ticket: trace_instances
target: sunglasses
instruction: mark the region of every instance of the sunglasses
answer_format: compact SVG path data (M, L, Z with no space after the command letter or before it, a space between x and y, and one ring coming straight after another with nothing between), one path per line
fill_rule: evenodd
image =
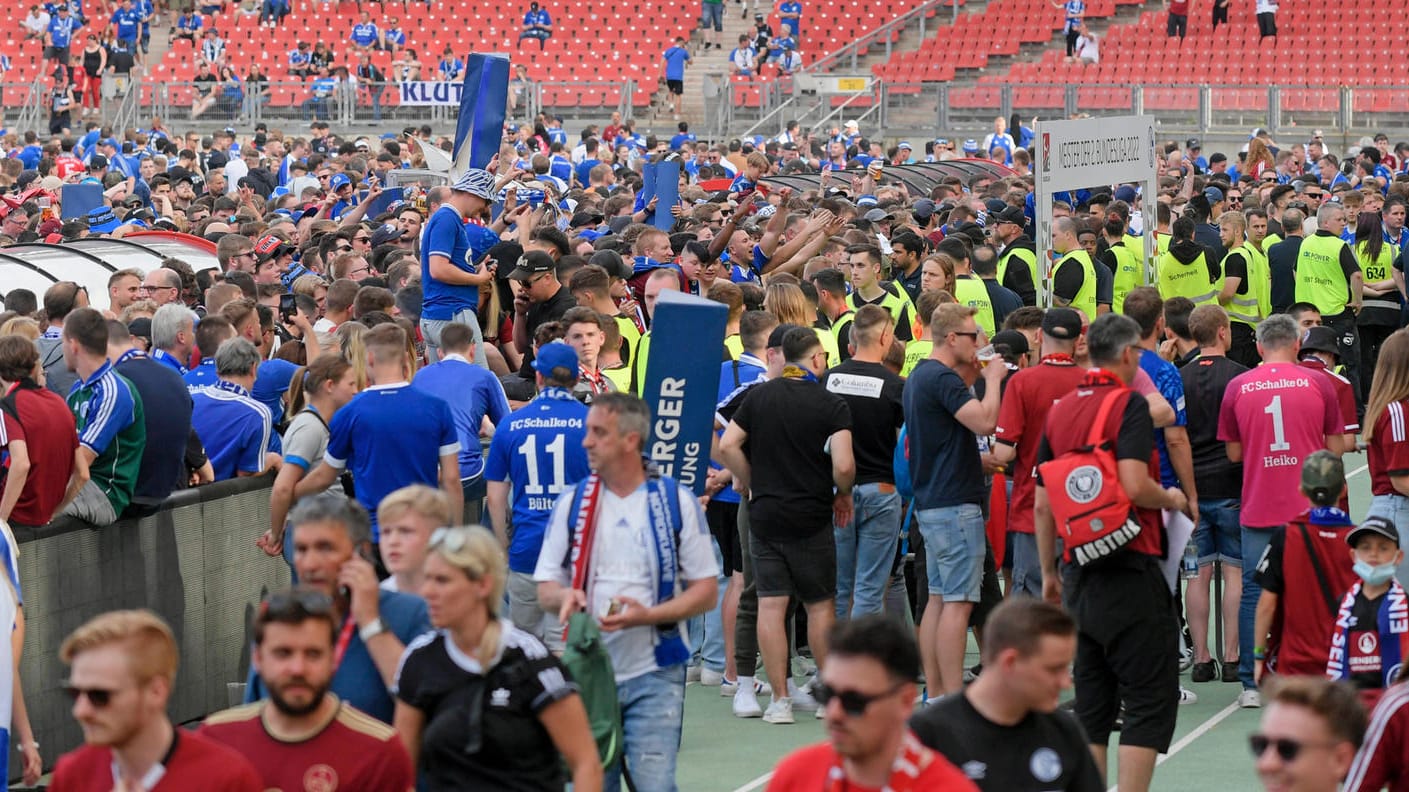
M432 534L427 547L432 548L442 547L452 553L458 553L466 546L470 537L470 532L462 528L454 527L450 528L438 528Z
M1324 193L1316 192L1318 193L1302 193L1306 198L1318 200L1324 196Z
M363 236L354 236L353 239L354 242L366 243L370 243L370 236L361 235Z
M87 699L92 707L99 709L106 708L118 691L99 688L82 688L74 686L64 686L65 693L76 703L81 696Z
M970 332L953 331L953 335L964 337L968 337L976 342L979 335L978 331Z
M1285 762L1293 762L1303 749L1318 747L1333 747L1334 742L1325 742L1309 743L1286 738L1272 738L1260 733L1255 733L1248 736L1249 746L1254 757L1259 758L1264 755L1269 747L1274 748L1279 758Z
M888 690L878 694L868 695L855 691L837 691L819 681L813 684L812 694L821 708L826 708L832 699L838 700L845 714L852 717L859 717L865 714L868 707L874 702L896 693L904 684L903 682L893 686Z

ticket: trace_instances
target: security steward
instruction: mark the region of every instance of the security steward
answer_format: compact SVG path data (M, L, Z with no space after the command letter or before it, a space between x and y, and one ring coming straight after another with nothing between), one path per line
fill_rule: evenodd
M1363 301L1363 276L1358 262L1350 246L1340 238L1346 224L1345 209L1338 203L1326 203L1317 212L1318 231L1302 242L1296 262L1295 300L1314 304L1322 315L1322 324L1336 331L1341 348L1340 358L1345 366L1344 376L1350 381L1358 402L1362 403L1363 394L1360 379L1361 357L1359 336L1355 320Z
M1052 305L1059 307L1069 307L1082 311L1088 319L1097 316L1097 289L1095 269L1091 257L1078 242L1076 221L1069 217L1061 217L1052 222L1052 248L1060 257L1053 268Z

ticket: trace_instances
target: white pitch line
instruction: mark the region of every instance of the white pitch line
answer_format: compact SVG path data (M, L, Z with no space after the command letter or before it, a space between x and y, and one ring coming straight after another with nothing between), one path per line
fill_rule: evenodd
M1205 721L1193 730L1171 745L1169 751L1157 758L1156 765L1162 764L1167 760L1180 752L1230 716L1239 709L1237 702L1235 701ZM1117 792L1117 786L1111 786L1107 792Z
M1368 468L1368 463L1357 468L1346 475L1347 480L1348 479L1357 475L1367 470Z
M751 792L762 787L770 780L773 775L772 770L749 782L745 785L738 788L733 792Z

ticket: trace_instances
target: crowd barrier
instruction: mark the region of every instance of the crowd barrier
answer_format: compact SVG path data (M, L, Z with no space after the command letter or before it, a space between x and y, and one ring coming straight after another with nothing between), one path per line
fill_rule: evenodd
M268 525L270 477L235 479L174 493L155 514L98 528L66 517L41 528L16 528L27 630L21 673L30 719L47 766L82 742L81 729L71 716L71 702L63 691L68 669L59 659L59 647L70 632L95 615L114 609L149 608L169 622L180 648L180 664L168 711L174 723L189 723L228 706L227 683L244 681L249 667L250 630L254 610L265 593L288 585L291 577L284 561L267 557L253 542ZM11 776L18 779L18 753L12 752Z

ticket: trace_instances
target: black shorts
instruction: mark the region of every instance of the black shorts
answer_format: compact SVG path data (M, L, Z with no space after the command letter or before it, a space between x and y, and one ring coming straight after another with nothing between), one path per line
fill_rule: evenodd
M683 80L675 80L667 79L667 88L670 93L676 95L683 95Z
M1220 23L1228 23L1228 5L1220 6L1215 3L1212 7L1212 19L1215 26Z
M836 551L835 540L831 530L821 530L804 539L770 539L762 537L756 532L750 533L750 549L753 575L757 596L761 598L794 596L807 605L834 599L836 594Z
M71 50L67 47L54 47L52 46L45 49L45 59L53 60L62 65L67 65L70 61Z
M1114 559L1097 571L1082 571L1071 566L1063 570L1063 600L1078 624L1078 640L1074 671L1076 713L1092 744L1106 745L1123 702L1126 709L1119 744L1168 751L1174 731L1179 699L1178 640L1179 629L1170 590L1155 558L1127 553L1128 558Z
M1266 12L1257 14L1257 18L1260 37L1277 36L1276 16L1274 12Z
M705 511L707 523L720 548L722 560L721 566L722 572L726 577L743 571L743 558L739 536L738 526L739 504L734 502L723 502L712 499L708 504Z
M1183 38L1187 35L1188 16L1184 15L1175 14L1171 12L1168 17L1166 31L1167 37L1178 37Z

